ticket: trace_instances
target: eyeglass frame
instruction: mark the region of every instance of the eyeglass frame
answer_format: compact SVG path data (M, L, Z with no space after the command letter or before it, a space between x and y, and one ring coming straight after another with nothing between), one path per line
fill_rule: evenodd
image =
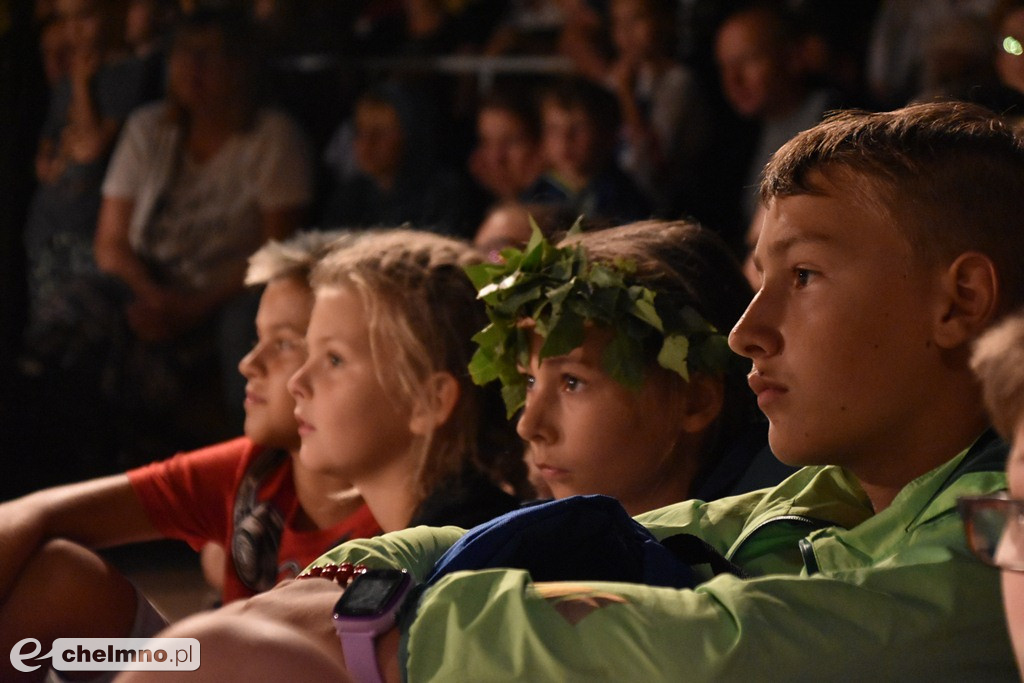
M974 519L978 511L982 509L997 509L1003 514L1004 524L1004 531L1011 517L1009 513L1015 512L1017 517L1017 525L1024 529L1024 499L1012 498L1006 490L995 494L979 496L965 496L957 499L957 509L963 523L966 542L972 554L985 564L1003 570L1017 572L1024 572L1024 551L1020 552L1022 558L1012 563L999 563L992 554L978 546L975 542L975 538L979 538L983 535L975 533Z

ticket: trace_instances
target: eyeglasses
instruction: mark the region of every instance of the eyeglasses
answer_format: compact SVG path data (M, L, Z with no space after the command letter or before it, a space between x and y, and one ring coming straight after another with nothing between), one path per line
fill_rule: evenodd
M1024 500L1011 498L1006 492L989 496L963 497L958 500L958 510L964 524L967 543L973 553L984 563L1001 569L1024 572Z
M1000 45L1001 49L1006 53L1013 56L1019 56L1024 55L1024 45L1020 39L1012 36L1006 36L1001 39Z

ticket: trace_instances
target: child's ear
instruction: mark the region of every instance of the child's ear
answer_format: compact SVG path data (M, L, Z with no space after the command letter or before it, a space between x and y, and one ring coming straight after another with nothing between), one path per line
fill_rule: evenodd
M416 400L413 405L410 417L409 428L414 435L423 436L430 434L449 419L460 397L461 390L458 382L452 374L447 372L435 372L425 382L422 400Z
M936 343L942 348L955 348L973 340L986 328L996 312L999 298L999 282L995 265L989 257L977 252L967 252L960 255L947 269L942 276L944 306L935 331Z
M694 434L702 432L721 414L724 404L724 383L720 378L703 374L693 374L686 385L683 397L681 414L679 416L679 424L684 432Z

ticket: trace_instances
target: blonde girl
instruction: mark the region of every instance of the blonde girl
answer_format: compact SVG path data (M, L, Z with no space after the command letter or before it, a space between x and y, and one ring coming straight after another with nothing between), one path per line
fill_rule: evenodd
M515 471L503 471L500 462L516 463L517 443L492 393L472 384L465 369L473 349L470 338L484 319L483 309L461 268L479 260L474 250L464 243L425 232L398 230L369 235L352 247L330 255L319 264L312 275L316 298L307 337L308 360L290 380L302 442L298 458L308 468L348 478L360 491L385 532L418 524L471 526L513 508L516 500L495 485L517 480Z

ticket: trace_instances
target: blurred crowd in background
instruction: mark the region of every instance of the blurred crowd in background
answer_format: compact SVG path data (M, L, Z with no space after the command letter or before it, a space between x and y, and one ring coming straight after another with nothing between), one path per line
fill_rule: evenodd
M240 433L243 380L235 368L251 340L255 297L241 285L247 256L264 242L299 230L401 225L464 237L491 251L523 238L528 214L546 229L566 228L581 214L592 227L645 218L693 217L720 234L742 260L750 243L760 168L780 144L837 108L887 109L935 98L971 100L1015 119L1024 111L1024 0L344 0L34 0L0 0L0 446L11 467L0 496L116 470Z

